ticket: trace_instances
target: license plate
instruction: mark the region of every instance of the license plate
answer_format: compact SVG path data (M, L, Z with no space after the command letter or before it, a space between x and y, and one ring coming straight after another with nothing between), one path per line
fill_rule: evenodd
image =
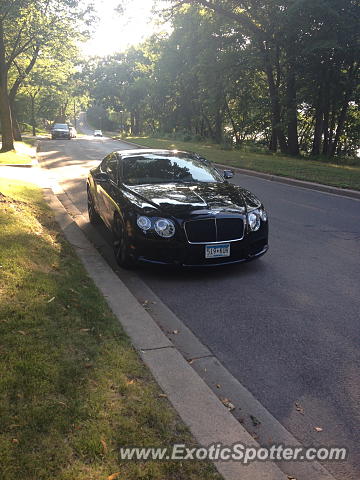
M227 243L226 244L210 245L206 245L205 248L205 258L213 258L226 257L230 256L230 245L231 244Z

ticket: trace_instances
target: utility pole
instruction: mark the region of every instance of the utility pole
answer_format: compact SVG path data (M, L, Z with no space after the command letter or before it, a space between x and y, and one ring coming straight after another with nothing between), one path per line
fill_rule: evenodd
M74 99L73 109L74 117L74 126L76 130L76 100Z

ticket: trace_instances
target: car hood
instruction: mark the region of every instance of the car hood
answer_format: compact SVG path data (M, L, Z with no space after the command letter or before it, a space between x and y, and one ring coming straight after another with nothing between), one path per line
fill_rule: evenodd
M202 214L203 215L207 213L212 214L214 211L226 213L239 213L243 214L247 211L261 206L261 202L250 192L238 186L225 182L214 183L178 184L179 183L156 185L141 185L128 187L130 191L138 197L144 202L143 207L155 207L160 210L169 215L177 216Z

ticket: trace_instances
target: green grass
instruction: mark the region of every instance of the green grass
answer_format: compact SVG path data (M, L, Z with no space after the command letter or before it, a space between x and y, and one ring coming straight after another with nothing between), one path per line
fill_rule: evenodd
M21 142L15 142L15 150L4 153L0 153L0 165L4 165L8 164L10 165L23 164L27 164L31 163L33 159L32 155L34 152L32 148L34 146L36 139L26 138Z
M195 444L190 435L139 358L120 326L69 245L64 239L42 197L41 191L33 185L1 179L0 184L0 372L0 477L9 480L105 480L114 473L120 472L119 479L134 480L144 479L165 480L220 480L213 465L205 462L120 462L118 456L119 446L166 446L175 443Z
M340 165L333 163L327 163L299 158L290 157L278 154L269 154L246 152L239 150L223 150L217 145L209 144L201 142L188 142L166 139L161 139L150 137L127 137L126 139L135 143L153 148L165 148L194 151L214 162L251 170L313 182L339 187L360 190L360 166L354 166Z

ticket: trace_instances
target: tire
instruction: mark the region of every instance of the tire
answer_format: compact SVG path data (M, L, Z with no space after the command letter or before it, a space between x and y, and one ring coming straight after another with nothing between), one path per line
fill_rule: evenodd
M115 216L114 219L112 231L113 237L113 249L115 258L118 265L123 268L128 269L133 268L135 261L131 256L129 252L128 239L127 234L122 221L119 216Z
M87 194L88 201L87 203L89 220L91 224L96 225L100 223L101 219L99 215L96 210L92 196L89 190L89 188Z

